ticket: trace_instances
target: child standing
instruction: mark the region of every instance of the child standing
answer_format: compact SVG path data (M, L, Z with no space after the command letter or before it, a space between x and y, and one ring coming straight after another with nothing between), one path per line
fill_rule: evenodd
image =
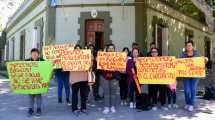
M31 117L34 113L34 107L35 101L37 106L36 116L41 116L42 112L41 110L42 100L42 95L40 94L29 94L29 105L28 116ZM27 61L44 61L43 59L39 57L39 50L35 48L34 47L31 51L31 58L26 60Z
M176 103L176 93L177 83L169 85L167 89L168 103L168 108L173 108L171 107L175 108L178 108L178 105Z

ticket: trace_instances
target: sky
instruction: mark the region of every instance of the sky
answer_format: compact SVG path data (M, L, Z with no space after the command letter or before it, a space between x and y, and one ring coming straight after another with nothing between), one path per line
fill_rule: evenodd
M14 13L24 0L0 0L0 26L1 24L4 29L6 26L6 24L9 19Z

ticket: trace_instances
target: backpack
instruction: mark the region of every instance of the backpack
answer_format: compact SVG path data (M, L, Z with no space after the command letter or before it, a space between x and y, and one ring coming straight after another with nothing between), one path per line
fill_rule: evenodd
M151 109L151 106L150 99L149 95L145 93L140 93L142 94L137 94L136 99L136 109L144 111L147 111Z
M215 100L215 88L212 86L208 86L206 87L205 88L205 93L203 97L203 99L210 100Z

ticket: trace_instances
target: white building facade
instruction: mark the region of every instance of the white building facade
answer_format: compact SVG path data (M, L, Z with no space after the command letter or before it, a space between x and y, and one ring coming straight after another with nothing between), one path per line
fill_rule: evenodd
M136 42L140 44L141 50L147 50L149 44L153 41L157 43L157 47L162 50L162 55L176 55L181 52L181 51L184 46L184 42L189 39L193 39L197 43L197 47L201 54L211 56L212 51L211 46L211 33L208 29L208 27L194 19L174 9L159 0L56 0L56 6L51 6L51 0L25 0L25 1L18 11L14 15L8 23L7 28L7 42L5 51L7 55L6 54L5 60L18 60L30 57L30 50L35 47L41 49L43 45L58 44L70 43L79 44L83 46L90 44L94 44L97 49L102 49L108 43L113 43L116 45L117 51L121 51L125 47L131 48L132 43ZM206 43L208 48L205 49Z

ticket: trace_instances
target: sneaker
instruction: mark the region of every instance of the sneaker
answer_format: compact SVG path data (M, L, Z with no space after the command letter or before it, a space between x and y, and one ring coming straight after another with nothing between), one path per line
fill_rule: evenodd
M169 109L168 108L163 106L162 108L164 111L168 111Z
M189 112L191 112L195 109L194 108L193 106L189 106L188 109Z
M115 113L116 111L114 106L113 105L110 109L112 113Z
M103 111L103 114L108 114L110 111L108 107L105 107Z
M153 112L154 111L157 111L157 107L152 107Z
M28 113L28 117L29 117L33 116L34 112L32 108L29 108Z
M124 101L121 101L120 105L123 106L124 106Z
M171 109L172 107L172 105L170 104L168 104L168 108Z
M125 107L126 105L127 107L127 103L128 104L126 100L124 102Z
M178 106L177 104L173 104L173 108L176 108L177 110Z
M62 103L62 98L58 98L58 103Z
M38 117L42 115L42 113L41 108L38 108L36 113L36 117L37 115Z
M136 108L136 103L134 103L134 108Z
M89 114L88 113L86 109L82 109L81 112L85 114Z
M75 116L79 116L80 112L80 110L74 110L73 113Z
M71 105L69 98L67 98L66 101L68 106L72 106Z
M130 102L130 106L129 106L132 110L134 107L134 103L132 102Z
M188 110L189 106L190 105L185 105L184 108L186 110Z

